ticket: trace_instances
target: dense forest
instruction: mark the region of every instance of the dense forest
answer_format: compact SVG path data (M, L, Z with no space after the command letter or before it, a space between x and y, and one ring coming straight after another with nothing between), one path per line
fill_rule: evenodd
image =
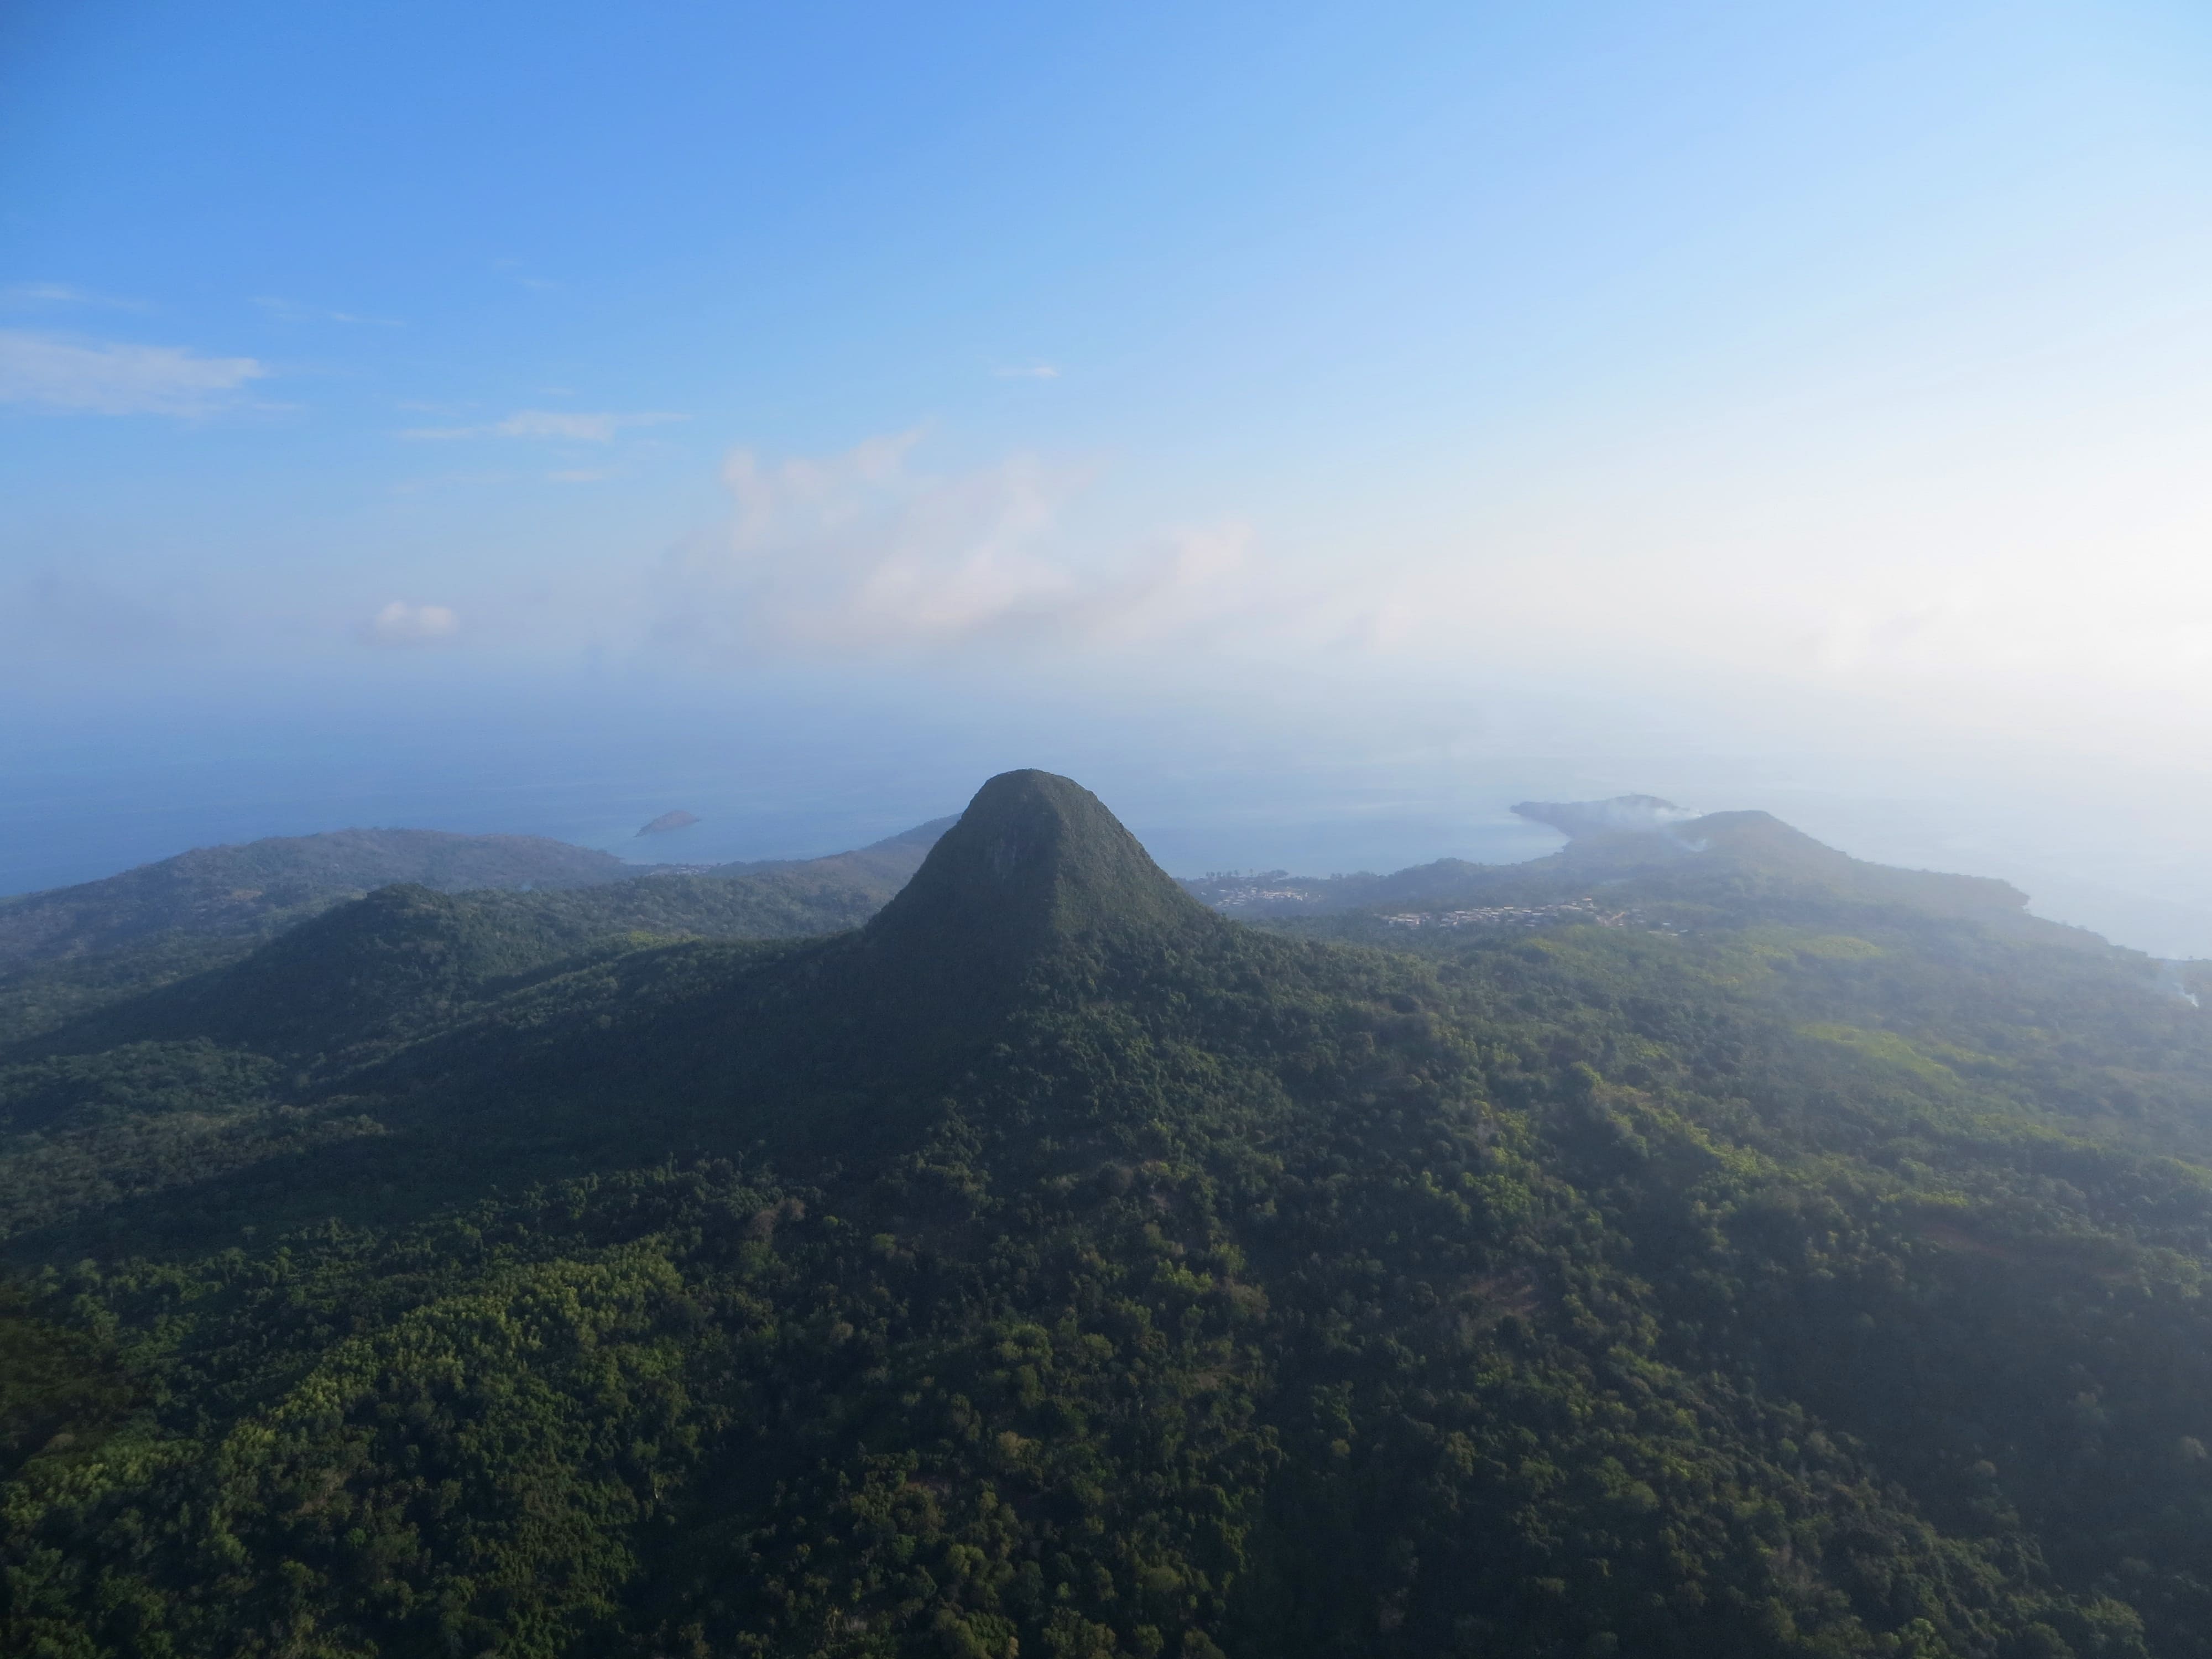
M951 818L923 824L860 849L807 860L770 860L696 869L625 865L606 854L536 837L460 836L406 830L346 831L203 849L77 887L0 899L0 1048L131 996L190 980L203 1001L221 982L208 973L245 958L257 945L374 891L410 887L434 904L441 895L459 905L453 924L512 964L557 963L625 936L740 938L789 937L836 933L861 924L906 883ZM289 955L327 981L337 962L311 963L319 935L311 931L254 969L266 976ZM336 924L362 942L368 939L359 921ZM479 991L492 989L480 972L469 982Z
M729 933L836 931L868 915L902 884L951 819L934 821L857 850L809 860L774 860L709 866L636 866L604 852L540 837L398 830L354 830L197 849L112 877L48 891L0 897L0 975L29 964L131 953L136 960L127 971L107 961L91 966L96 981L112 981L125 970L146 979L175 976L167 969L188 950L210 959L265 939L372 890L404 883L441 892L566 894L580 919L618 914L685 929L682 907L704 905L707 930ZM757 914L743 910L740 895L760 898Z
M1329 1656L2212 1656L2212 1024L2187 974L2031 918L2001 884L1863 866L1756 813L1588 835L1534 866L1446 866L1243 926L1170 881L1098 802L1066 779L1020 772L992 780L896 894L794 895L805 927L763 897L645 883L520 894L387 887L221 950L161 934L18 969L0 997L0 1651L43 1656L793 1655L1261 1659Z

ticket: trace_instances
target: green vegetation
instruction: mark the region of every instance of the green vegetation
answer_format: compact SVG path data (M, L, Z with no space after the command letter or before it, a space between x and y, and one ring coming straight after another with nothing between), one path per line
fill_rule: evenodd
M71 1026L78 1047L92 1034L265 1030L277 1004L319 995L335 1024L311 1014L294 1035L301 1042L351 1034L383 1018L432 1022L513 977L611 945L639 944L637 936L759 938L830 933L859 926L902 888L951 820L944 819L844 854L643 875L606 855L532 837L451 836L415 831L355 831L203 850L80 887L0 900L0 1047ZM320 931L305 924L376 889L411 889L411 895L375 900L369 915L402 924L391 938L360 913ZM302 932L228 978L210 972L240 962L258 943L296 927ZM119 1025L91 1019L100 1009L127 1001ZM177 988L142 1006L136 998L170 985Z
M2211 1024L2148 963L2031 921L1994 885L1874 872L1755 823L1646 861L1607 850L1610 926L1406 930L1354 910L1262 931L1224 921L1168 881L1099 804L1065 779L995 778L899 897L860 930L779 943L631 937L632 913L562 908L607 893L451 896L402 887L337 909L235 961L51 1022L0 1055L0 1220L19 1279L0 1310L0 1650L42 1655L500 1655L1328 1656L1851 1655L2005 1659L2212 1654Z
M126 953L140 974L170 958L204 954L214 943L255 942L374 890L403 883L442 893L562 895L568 902L541 904L533 914L573 927L752 935L836 931L866 919L909 878L950 819L920 826L861 849L818 859L722 866L699 876L657 869L650 878L611 854L539 837L386 830L353 830L196 850L96 882L0 899L0 972L20 980L24 966L94 956L110 962Z
M357 830L198 849L105 879L63 889L0 899L0 964L13 965L145 944L166 935L261 938L345 898L392 883L412 882L446 890L498 888L567 888L618 879L633 872L612 855L538 837L458 835L422 830Z

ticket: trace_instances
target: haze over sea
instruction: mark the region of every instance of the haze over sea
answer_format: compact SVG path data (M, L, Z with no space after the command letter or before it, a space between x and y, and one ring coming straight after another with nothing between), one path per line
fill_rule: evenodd
M1758 805L1855 854L1898 864L2005 876L2030 893L2033 909L2165 957L2212 956L2212 877L2197 860L2199 808L2171 778L2076 766L2077 811L2051 797L2027 757L1960 756L1948 781L1895 757L1604 753L1602 733L1548 755L1443 737L1411 720L1392 743L1360 741L1321 720L1291 730L1135 706L1102 720L1079 708L978 697L902 717L883 687L824 687L806 704L786 697L751 712L686 703L679 688L578 687L565 703L482 711L462 688L430 686L406 717L351 723L342 708L299 709L219 726L187 708L143 720L128 739L60 728L12 738L0 811L0 890L20 891L93 878L194 846L366 824L550 836L643 862L707 863L838 851L958 810L981 778L1031 761L1092 779L1170 870L1387 871L1446 856L1509 863L1549 853L1561 837L1511 815L1510 802L1661 792L1700 811ZM640 837L640 825L678 805L702 820L678 833Z
M198 844L363 824L532 832L683 862L825 852L951 811L994 770L1050 767L1096 787L1172 868L1385 869L1446 855L1508 860L1553 844L1506 811L1513 800L1652 792L1701 810L1760 806L1862 857L2010 878L2047 914L2161 954L2212 954L2212 498L2202 487L2212 371L2212 13L2180 3L2053 3L1116 8L1106 12L394 4L358 15L267 5L15 8L0 37L0 891L85 879ZM680 806L702 823L640 841L637 825Z

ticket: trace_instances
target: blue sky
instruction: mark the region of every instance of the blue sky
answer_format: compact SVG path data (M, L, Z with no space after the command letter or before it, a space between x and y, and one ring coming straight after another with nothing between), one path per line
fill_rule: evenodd
M1189 865L1382 862L1516 846L1498 809L1541 781L1774 806L1862 851L2170 898L2202 859L2212 612L2204 460L2212 412L2212 27L2200 7L2106 4L915 8L25 4L0 21L0 690L1 889L76 878L195 842L379 818L596 836L673 805L706 811L724 852L795 851L956 805L984 768L1032 762L1082 769ZM2085 795L2146 804L2081 828Z

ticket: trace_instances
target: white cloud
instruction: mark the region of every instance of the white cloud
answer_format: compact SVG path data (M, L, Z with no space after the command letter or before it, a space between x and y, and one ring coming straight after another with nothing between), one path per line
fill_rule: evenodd
M1033 361L1026 364L999 367L993 371L995 377L1000 379L1051 380L1059 378L1061 372L1057 365L1042 361Z
M611 442L622 429L664 424L687 418L679 413L660 412L627 414L525 410L508 417L494 428L498 436L554 439L569 441Z
M738 519L726 540L673 558L658 635L724 654L762 648L805 653L910 652L1052 641L1089 644L1152 637L1218 617L1244 586L1251 537L1243 524L1171 531L1104 551L1086 548L1060 525L1063 511L1089 480L1088 470L1018 455L963 475L927 474L909 465L918 433L875 437L842 455L766 463L747 449L729 455L721 476L735 498Z
M405 326L398 319L353 313L342 311L304 305L277 296L255 296L252 302L279 320L286 323L330 322L343 325L395 328Z
M526 409L495 423L476 426L410 428L400 435L419 441L444 441L498 437L598 443L612 442L623 430L678 422L690 418L684 414L662 411L629 413L559 411Z
M187 416L209 414L234 402L237 390L270 372L251 357L207 357L184 348L82 340L22 331L0 330L0 400L57 410L120 415L146 413Z
M426 645L452 638L458 631L460 622L455 611L445 606L393 600L362 624L360 633L368 644L383 647L405 647Z
M28 282L12 284L0 289L0 302L21 306L65 305L141 312L150 309L144 302L97 294L67 283Z

